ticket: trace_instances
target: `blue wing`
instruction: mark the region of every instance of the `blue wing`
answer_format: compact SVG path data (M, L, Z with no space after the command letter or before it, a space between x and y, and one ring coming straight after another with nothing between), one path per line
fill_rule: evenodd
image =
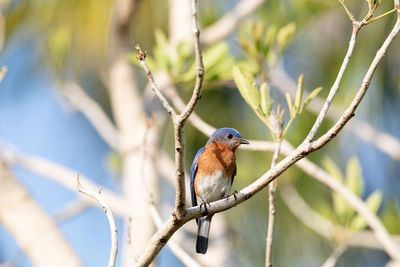
M235 166L232 177L231 182L231 186L233 183L235 175L236 177L237 171L237 167L235 163Z
M194 178L197 172L198 166L198 160L201 154L204 152L205 148L206 147L202 147L197 152L192 164L190 173L191 177L190 187L191 195L192 206L197 206L197 200L194 188Z

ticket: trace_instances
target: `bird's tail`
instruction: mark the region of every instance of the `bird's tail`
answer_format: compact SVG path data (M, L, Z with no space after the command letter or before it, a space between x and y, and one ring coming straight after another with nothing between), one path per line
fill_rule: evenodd
M212 217L213 216L208 216L200 218L199 217L198 224L198 228L196 244L196 252L198 253L205 254L207 250L208 246L208 241L210 225Z

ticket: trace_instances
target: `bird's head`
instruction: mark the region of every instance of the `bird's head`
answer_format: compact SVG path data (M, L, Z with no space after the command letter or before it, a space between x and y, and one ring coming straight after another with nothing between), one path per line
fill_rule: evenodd
M216 130L215 130L210 137L210 138L207 143L207 144L216 143L227 145L235 149L241 145L242 144L249 144L248 140L243 139L241 135L236 129L230 128L221 128Z

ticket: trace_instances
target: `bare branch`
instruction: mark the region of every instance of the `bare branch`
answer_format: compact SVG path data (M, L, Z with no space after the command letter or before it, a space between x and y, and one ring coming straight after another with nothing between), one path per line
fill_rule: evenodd
M73 178L76 174L76 172L54 162L35 156L31 156L25 155L19 152L14 152L11 150L2 150L0 154L0 158L9 164L14 165L18 165L52 180L58 183L73 192L76 192L76 184ZM103 197L104 199L116 213L127 217L130 213L130 206L125 199L108 190L103 190ZM79 179L83 181L87 188L91 190L95 190L100 187L94 183L89 179L83 176Z
M146 55L147 55L147 51L142 51L138 43L135 47L139 53L137 57L136 57L139 61L145 71L153 91L159 99L166 110L172 117L173 121L175 121L177 115L175 111L169 103L168 101L155 82L152 74L145 61Z
M280 187L281 197L290 211L304 224L310 229L326 238L326 239L330 240L333 236L335 228L331 221L323 217L313 210L304 200L299 194L294 186L288 183L287 185Z
M93 199L98 202L98 203L106 214L109 224L110 228L111 242L110 254L109 258L108 267L114 267L115 265L118 248L118 233L115 221L113 214L111 210L107 205L101 196L102 189L100 188L98 192L93 192L95 191L88 190L81 185L79 178L79 174L77 174L77 190L81 193L85 194Z
M197 9L197 0L192 0L192 25L194 44L194 49L196 61L197 71L195 87L194 87L191 99L180 115L178 116L164 95L159 89L154 80L150 70L145 62L146 52L143 52L137 44L135 48L139 51L139 55L137 57L146 73L153 90L162 103L164 107L171 116L174 125L175 147L176 180L175 216L179 218L183 217L185 213L186 201L185 195L184 148L184 136L183 131L184 123L193 111L196 104L199 99L200 98L204 75L204 69L199 38L200 32L198 24Z
M265 0L241 0L233 9L216 22L204 30L202 36L201 41L204 46L209 46L218 42L228 37L231 33L235 31L240 21L255 12L255 10L265 2Z
M97 131L99 135L110 147L116 151L120 150L119 144L118 133L115 127L109 118L99 104L88 96L80 86L74 82L68 81L61 85L62 87L62 93L72 105L84 115Z
M183 127L186 120L193 111L196 104L200 97L204 75L204 70L201 47L200 44L200 31L198 23L197 0L192 0L192 28L193 32L194 48L197 70L196 81L192 96L184 111L180 115L178 119L174 124L175 146L176 181L175 211L178 218L182 217L185 213L186 204L185 192L184 157L184 140Z
M356 37L358 32L361 28L362 24L354 20L353 25L353 29L352 33L347 52L344 59L334 83L330 90L329 94L315 122L306 139L307 142L311 142L314 138L316 136L317 132L321 125L328 111L329 107L333 100L339 88L339 86L344 74L351 56L353 52L356 41Z
M384 249L381 244L377 239L374 232L368 230L349 232L349 229L344 229L339 226L334 226L332 222L322 216L311 208L299 194L295 187L290 184L285 184L285 186L280 187L281 197L291 212L306 226L310 229L329 240L332 240L338 232L346 233L346 237L341 242L347 246L358 247L363 247L373 249ZM309 168L317 168L320 173L325 173L324 176L330 176L324 170L310 162L305 163L311 167ZM400 247L400 236L396 235L391 235L391 237ZM296 165L301 169L305 169L297 163ZM330 177L330 179L335 179L334 177Z
M368 89L373 75L379 63L385 54L387 49L391 43L397 35L400 29L400 6L397 5L398 1L399 0L395 0L398 17L396 23L387 38L383 44L377 52L364 78L361 86L353 100L349 106L345 111L341 117L329 131L322 136L317 140L311 144L313 150L320 148L326 141L333 138L344 126L354 115L355 111ZM306 140L310 140L309 138Z
M177 258L181 260L181 261L185 266L194 267L199 267L203 266L201 265L194 259L181 247L171 239L170 241L169 239L168 245L171 250ZM159 230L162 227L163 223L162 219L153 202L150 205L150 211L152 216L155 223Z
M268 225L267 229L266 248L266 257L265 266L267 267L271 267L272 265L272 252L274 236L275 215L276 211L276 191L277 181L272 181L269 186L269 202ZM274 168L278 160L278 157L280 153L281 145L282 142L280 137L276 143L276 148L275 148L271 164L271 168Z
M82 266L79 258L68 243L50 216L46 214L30 195L23 185L18 182L10 171L8 167L4 162L0 160L0 222L9 232L14 238L20 247L29 258L34 266L38 266L51 267L55 266L66 267L73 267ZM44 251L46 256L44 257Z
M341 255L346 251L348 247L346 246L338 246L340 247L336 248L328 258L322 265L322 267L334 267L336 264Z
M193 111L195 106L197 102L201 96L201 90L203 82L204 76L204 68L200 43L200 31L198 23L197 0L192 0L192 26L194 45L194 50L196 61L197 73L195 86L193 91L192 96L184 111L180 115L179 121L182 125Z
M394 136L376 129L367 122L362 120L359 118L353 118L352 122L347 125L343 130L349 131L356 135L360 139L371 144L394 159L400 161L400 141ZM273 68L270 75L272 84L282 89L283 88L287 89L291 92L295 92L296 88L296 84L283 69L282 66L278 68ZM317 114L318 114L324 102L321 98L317 97L307 106L307 110ZM328 114L326 116L335 121L339 120L342 112L338 108L331 106Z

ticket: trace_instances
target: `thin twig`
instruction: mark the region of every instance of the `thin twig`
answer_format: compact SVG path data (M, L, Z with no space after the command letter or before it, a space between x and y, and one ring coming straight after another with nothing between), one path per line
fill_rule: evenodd
M315 122L306 139L307 142L311 142L314 138L316 136L317 132L321 125L328 111L329 107L333 100L339 88L340 83L343 77L345 71L348 65L348 63L353 52L356 41L357 34L361 28L362 24L354 20L353 24L353 28L347 52L341 66L335 81L331 88L328 96Z
M145 61L147 51L143 52L137 44L136 48L139 52L137 58L140 62L146 73L153 90L162 103L164 107L171 116L174 125L175 147L176 180L176 188L175 209L174 216L180 218L184 216L186 206L185 187L184 156L184 136L183 131L185 122L192 113L197 102L200 98L204 75L204 68L200 43L200 32L198 23L197 0L192 0L192 24L194 44L194 49L196 61L197 71L195 87L194 87L191 99L184 109L181 114L177 115L176 112L169 103L154 81L152 74Z
M268 223L266 243L266 257L265 266L267 267L271 267L272 265L272 252L274 236L275 215L276 211L276 191L277 181L272 181L269 186L269 204ZM275 148L271 164L271 168L274 168L278 160L278 155L279 157L282 141L283 140L279 138L277 142L276 143L276 148Z
M352 22L354 22L356 20L354 16L349 10L346 5L345 6L344 0L339 0L339 1L342 5L346 12L346 13Z
M102 198L101 195L102 189L101 189L97 192L92 191L85 188L81 185L79 178L79 174L77 174L77 189L79 192L84 194L90 197L98 202L102 208L106 215L109 223L110 228L111 240L110 256L109 257L108 267L114 267L115 265L118 248L118 233L115 221L113 214L111 210Z
M400 28L400 9L399 0L395 0L396 7L398 16L397 15L397 20L392 30L376 54L364 77L362 84L358 91L356 95L353 99L351 103L340 118L331 129L322 136L317 140L311 143L312 150L319 149L328 139L332 139L344 126L354 115L355 111L368 89L370 85L372 77L379 63L385 54L389 46L394 39L398 35ZM308 137L307 140L311 140Z
M336 264L341 255L346 251L348 247L345 244L344 246L340 246L336 248L328 258L321 266L324 267L334 267Z
M166 110L171 116L174 122L177 115L175 111L169 103L168 101L157 85L150 70L147 65L145 61L145 59L147 55L147 51L143 52L138 43L135 47L139 53L137 57L136 57L145 71L153 91L159 99Z
M76 191L76 182L70 178L75 176L76 172L55 162L36 156L27 155L20 152L9 149L2 149L0 152L0 158L9 164L19 166L41 175L54 181L66 188L72 191ZM110 206L113 211L123 216L129 217L131 207L126 200L126 199L108 190L103 189L102 195L104 199ZM86 186L89 190L95 190L100 187L88 178L81 175L80 179Z
M384 132L380 131L367 122L362 120L359 118L353 118L352 123L348 125L343 129L352 133L362 140L371 144L394 159L400 161L400 140L394 136ZM281 65L280 67L271 69L271 83L282 90L284 88L290 90L288 91L294 93L296 89L296 82L285 72ZM324 102L321 97L316 97L307 107L308 111L318 114ZM331 106L328 114L327 115L331 120L336 121L340 118L342 111L334 106ZM247 148L247 146L242 148Z
M194 48L197 70L196 81L190 101L180 115L176 123L174 123L175 145L176 182L175 212L178 218L184 215L186 206L185 189L184 155L184 140L183 127L186 120L193 111L195 106L201 95L201 91L204 77L204 68L200 43L200 31L198 23L197 0L192 0L192 27L194 44Z
M200 264L192 257L180 246L171 239L170 241L169 239L168 245L171 250L176 257L181 260L181 261L185 266L194 267L201 267L202 265ZM151 205L150 203L150 212L155 223L159 230L163 226L163 221L159 213L154 204L153 202Z

